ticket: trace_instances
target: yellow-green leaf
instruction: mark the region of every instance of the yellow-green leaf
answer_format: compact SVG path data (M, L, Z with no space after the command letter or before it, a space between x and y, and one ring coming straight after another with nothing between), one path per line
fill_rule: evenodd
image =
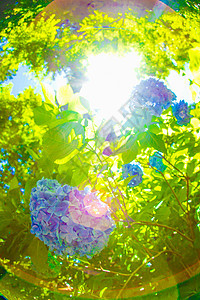
M70 85L68 84L63 86L62 86L58 89L57 94L57 100L59 104L59 106L63 106L69 103L73 100L74 96L73 90L72 89Z
M56 106L55 99L55 93L52 87L48 84L41 83L42 91L46 102L54 105L55 106Z
M199 85L200 85L200 47L195 47L197 48L194 48L189 51L190 63L190 69L194 77L194 82Z
M108 290L108 287L104 287L101 291L99 295L100 295L100 299L101 298L106 290L107 288Z
M192 118L191 121L190 121L195 130L200 128L200 120L196 118Z

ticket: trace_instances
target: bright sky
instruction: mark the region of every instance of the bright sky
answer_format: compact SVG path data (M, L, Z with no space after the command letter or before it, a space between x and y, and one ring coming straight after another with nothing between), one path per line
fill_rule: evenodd
M80 92L80 95L88 99L92 108L98 111L102 118L109 119L123 104L127 102L130 96L133 86L137 84L138 82L136 75L136 69L140 64L140 57L133 51L123 56L116 55L112 54L104 53L94 56L89 57L88 62L89 64L86 76L90 80L86 83L85 83Z
M94 56L94 55L88 58L88 65L87 76L89 80L82 88L79 94L87 99L88 99L93 109L98 110L99 116L100 118L109 119L129 98L132 89L138 82L136 75L136 68L139 68L141 58L133 51L123 56L105 53ZM174 71L171 71L169 76L166 80L167 85L177 96L178 101L183 99L189 103L193 103L192 96L189 86L189 78L192 79L192 75L189 70L188 66L186 66L185 76ZM36 89L36 92L42 93L39 82L28 72L28 68L22 65L19 70L12 80L8 80L6 83L12 82L14 84L12 93L16 96L30 85ZM50 86L52 90L57 89L61 86L66 84L67 80L63 72L59 75L57 75L55 80L51 81L48 76L44 82Z

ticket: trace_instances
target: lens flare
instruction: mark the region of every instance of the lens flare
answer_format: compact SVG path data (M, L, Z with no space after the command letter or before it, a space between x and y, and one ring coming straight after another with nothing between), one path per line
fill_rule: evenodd
M80 92L80 95L87 99L90 103L92 110L96 111L101 118L105 119L109 119L122 105L128 101L132 89L138 82L136 69L140 66L141 57L134 51L132 51L123 56L118 54L106 53L102 53L98 55L93 55L88 58L88 67L86 77L87 75L88 81L83 86Z

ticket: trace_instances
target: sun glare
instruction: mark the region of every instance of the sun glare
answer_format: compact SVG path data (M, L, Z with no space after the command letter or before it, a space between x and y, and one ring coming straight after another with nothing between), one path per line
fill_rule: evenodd
M96 111L101 118L106 120L113 116L122 105L128 101L132 89L138 82L136 74L136 68L138 68L140 64L140 58L138 54L133 51L122 56L115 54L108 53L104 53L97 55L90 56L88 59L88 67L86 77L87 75L88 80L83 86L80 92L80 95L88 100L91 106L92 110Z

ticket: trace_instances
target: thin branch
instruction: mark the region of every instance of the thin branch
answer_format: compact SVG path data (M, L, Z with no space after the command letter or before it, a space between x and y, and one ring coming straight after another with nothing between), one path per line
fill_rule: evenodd
M119 299L120 296L126 287L129 282L136 273L145 265L149 262L153 260L159 256L164 253L171 252L169 253L173 252L173 253L175 252L168 250L164 250L160 252L156 255L150 258L146 261L142 263L139 267L134 270L128 279L125 283L124 285L118 294L116 298L117 299ZM177 255L180 256L178 253L174 253Z
M162 157L163 159L176 170L180 173L181 173L184 178L186 178L186 175L183 175L185 174L176 167L169 161L163 156Z
M191 216L190 218L189 203L189 187L190 189L189 184L189 178L190 177L186 176L186 184L187 192L186 196L187 206L187 212L188 220L192 236L192 237L194 240L195 236L194 230L192 225Z
M187 268L183 261L183 258L181 254L181 258L180 262L183 266L185 270L189 277L189 278L192 277L192 273L191 273L189 265ZM175 251L174 250L174 246L170 239L167 237L168 243L169 243L169 247L171 248L174 253Z
M126 216L128 219L128 214L126 206L124 197L116 182L113 175L112 174L112 178L117 188L117 189L119 192L123 201L123 204L126 212Z
M169 183L168 182L164 175L161 171L158 170L158 171L162 176L169 187L173 194L179 205L183 211L184 213L185 211L185 209L183 207L176 194Z
M118 198L116 197L110 182L108 178L107 179L108 183L112 193L118 204L123 213L126 218L128 224L130 225L128 218L128 216L126 212L124 211L122 206ZM89 144L89 148L90 147L92 152L96 154L97 157L102 165L103 167L103 163L98 153L92 149L92 148Z
M97 268L97 270L100 270L107 273L117 274L118 275L127 276L127 277L131 275L129 274L127 274L114 271L107 270L103 268L102 267L100 264L100 269Z
M143 247L147 254L151 257L152 255L148 248L145 247L142 242L141 242L137 239L135 235L132 234L133 238L140 244L142 244Z
M126 218L127 223L130 225L130 224L127 213L125 212L118 198L116 197L114 191L113 193L113 189L108 178L107 179L108 183L112 192L114 197L117 201L118 205L119 203L120 209L121 209L123 213Z
M187 205L187 210L189 213L189 201L188 203L189 199L189 178L190 177L186 176L186 183L187 193L186 197Z
M193 239L190 238L185 235L185 234L178 230L174 228L163 224L155 223L144 221L139 221L137 222L133 222L133 225L146 225L151 226L162 227L170 230L173 231L177 232L177 233L192 243L193 243Z

